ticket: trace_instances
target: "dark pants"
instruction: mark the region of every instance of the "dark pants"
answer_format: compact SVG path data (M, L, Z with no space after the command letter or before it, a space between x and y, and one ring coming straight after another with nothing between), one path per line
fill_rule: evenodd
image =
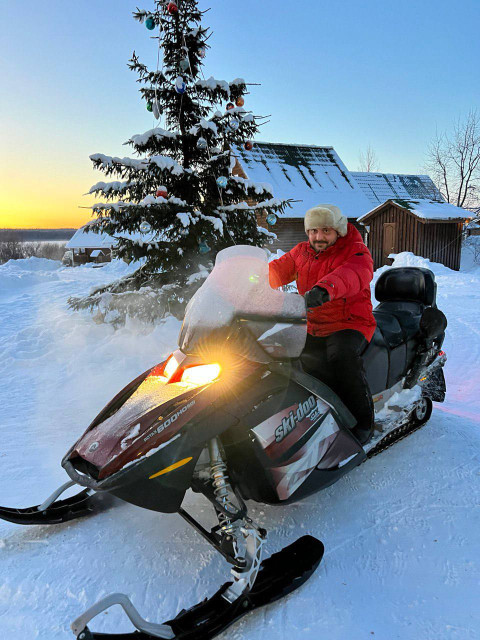
M362 442L367 439L374 425L374 412L373 403L364 368L363 360L360 354L367 345L366 338L357 330L342 330L331 334L325 337L318 337L308 334L305 348L301 358L303 367L306 372L318 378L330 387L340 398L357 420L357 424L353 431Z

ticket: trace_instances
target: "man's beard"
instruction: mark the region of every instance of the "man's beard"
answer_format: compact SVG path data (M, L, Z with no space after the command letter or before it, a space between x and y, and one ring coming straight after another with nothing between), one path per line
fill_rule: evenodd
M318 252L321 252L325 250L334 243L329 243L325 241L315 241L314 243L310 242L311 245L314 250Z

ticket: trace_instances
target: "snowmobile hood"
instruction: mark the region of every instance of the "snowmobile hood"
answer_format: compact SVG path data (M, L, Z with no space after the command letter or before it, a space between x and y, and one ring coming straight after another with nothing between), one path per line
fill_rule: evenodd
M79 456L98 470L98 480L106 477L138 459L174 436L181 428L199 409L194 397L201 389L186 389L177 384L169 384L164 377L150 373L127 400L112 415L92 426L77 442L68 456L70 460Z
M218 394L207 392L216 382L200 386L191 385L180 382L173 382L163 375L167 360L138 377L117 395L97 417L65 457L63 462L82 459L85 470L97 480L101 480L153 454L172 440L184 426L198 414L213 404ZM187 356L178 350L173 354L186 368L198 363L198 359ZM243 377L252 371L252 366L246 364L236 372L236 378Z

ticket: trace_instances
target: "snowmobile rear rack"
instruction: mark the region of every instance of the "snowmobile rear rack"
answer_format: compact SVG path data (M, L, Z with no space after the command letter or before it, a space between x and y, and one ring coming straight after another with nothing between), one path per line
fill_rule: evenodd
M123 594L113 594L98 602L72 623L71 627L78 640L157 640L161 638L173 640L208 640L224 630L245 614L255 609L278 600L303 585L315 571L321 561L324 551L323 543L307 534L263 561L253 587L230 604L223 595L232 582L225 583L213 596L186 610L182 610L176 617L162 624L149 623L142 618L129 599ZM139 630L129 633L112 634L93 632L86 626L94 617L114 604L121 605L131 622Z

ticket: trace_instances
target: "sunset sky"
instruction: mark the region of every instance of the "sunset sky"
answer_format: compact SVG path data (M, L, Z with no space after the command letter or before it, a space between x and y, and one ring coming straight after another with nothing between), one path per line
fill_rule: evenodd
M424 173L425 151L437 128L444 131L455 119L480 105L480 85L478 72L480 3L476 0L403 0L350 0L260 1L200 0L200 8L211 8L203 22L214 31L204 70L205 75L228 80L241 77L261 85L253 87L245 105L259 115L271 114L271 119L258 136L259 140L333 146L349 169L357 170L359 153L371 144L383 172ZM0 227L77 227L91 219L87 208L95 201L85 193L93 183L106 178L92 170L89 155L96 152L124 156L131 152L121 144L133 134L143 132L156 124L139 97L134 75L125 65L134 48L146 65L156 67L156 42L148 38L152 34L130 17L138 3L130 0L84 0L75 3L62 0L0 0L2 20L0 82ZM153 9L153 0L147 0L140 8Z

